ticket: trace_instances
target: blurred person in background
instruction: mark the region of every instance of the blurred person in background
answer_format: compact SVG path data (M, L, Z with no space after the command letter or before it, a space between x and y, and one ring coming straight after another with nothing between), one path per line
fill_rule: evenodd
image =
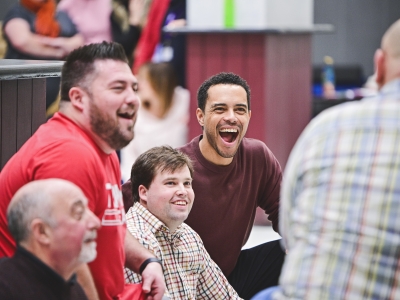
M133 62L133 53L136 47L141 34L142 28L145 24L148 10L151 2L148 0L112 0L111 27L112 37L113 41L120 43L124 48L126 54L129 60L131 66Z
M74 49L83 44L83 38L70 18L65 12L56 12L56 4L54 0L22 0L15 4L6 15L3 21L3 30L7 45L6 59L61 60ZM46 108L48 108L58 95L60 81L59 77L46 78Z
M140 66L147 62L170 62L173 66L177 75L179 85L185 88L185 62L186 40L185 35L173 35L162 31L164 27L181 27L186 25L186 0L153 0L149 11L146 25L140 38L138 43L137 50L135 53L133 71L136 75Z
M137 122L135 128L135 137L126 147L121 150L121 168L123 181L129 180L132 166L138 156L149 149L155 146L168 145L175 147L183 146L187 141L189 114L189 106L190 98L189 91L178 85L174 69L170 63L146 63L140 68L137 76L139 85L138 95L141 101L141 105L138 112Z

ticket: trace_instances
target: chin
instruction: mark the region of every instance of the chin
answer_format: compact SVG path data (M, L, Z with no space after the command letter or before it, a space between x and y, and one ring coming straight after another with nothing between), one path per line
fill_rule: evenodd
M97 255L96 244L97 243L92 243L95 245L88 245L83 247L80 253L79 258L78 260L82 263L88 263L94 261Z

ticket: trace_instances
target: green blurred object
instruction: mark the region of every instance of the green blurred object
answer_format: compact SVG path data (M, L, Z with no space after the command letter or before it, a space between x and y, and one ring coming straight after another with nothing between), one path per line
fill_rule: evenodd
M224 0L224 24L225 28L234 28L235 24L235 0Z

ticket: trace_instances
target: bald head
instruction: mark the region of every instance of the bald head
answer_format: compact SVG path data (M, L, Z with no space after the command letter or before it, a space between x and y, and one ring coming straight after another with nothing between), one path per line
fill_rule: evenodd
M56 222L52 216L52 212L55 205L60 198L71 193L72 192L80 194L84 197L82 191L75 185L68 181L60 179L48 179L44 180L39 180L30 182L18 190L12 199L8 207L7 216L9 229L17 243L25 241L30 237L30 225L33 220L37 218L41 219L45 222L54 227Z
M391 25L382 38L381 47L387 54L388 55L393 58L400 58L400 20L397 21Z
M400 78L400 19L393 24L389 28L385 33L382 39L381 48L376 51L374 59L375 67L376 79L379 89L384 85L389 82L397 78Z

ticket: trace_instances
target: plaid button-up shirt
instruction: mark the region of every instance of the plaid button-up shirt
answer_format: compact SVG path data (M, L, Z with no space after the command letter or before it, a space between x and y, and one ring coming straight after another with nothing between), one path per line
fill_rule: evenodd
M194 230L184 223L179 226L175 232L170 232L168 227L158 219L139 203L135 203L129 210L126 216L127 227L131 234L146 248L155 254L155 256L162 260L165 280L168 292L172 299L240 299L225 277L220 269L210 257L205 249L200 237ZM128 269L125 269L125 279L127 283L139 283L142 281L141 276Z
M280 279L282 293L279 298L289 299L400 299L400 80L395 80L386 85L376 97L334 107L324 112L311 122L302 134L291 153L284 175L281 193L280 230L288 251Z

